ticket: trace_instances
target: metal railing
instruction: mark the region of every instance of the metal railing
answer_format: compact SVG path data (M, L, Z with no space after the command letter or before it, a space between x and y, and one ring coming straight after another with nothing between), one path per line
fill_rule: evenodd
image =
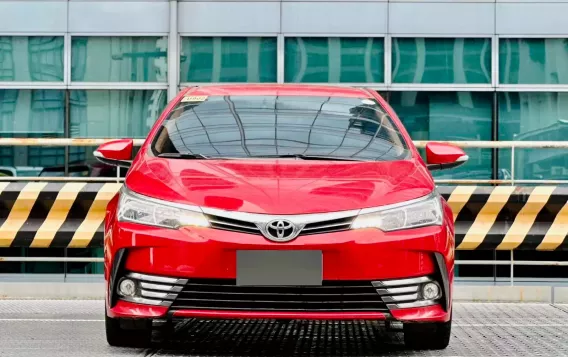
M511 149L511 179L496 180L444 179L437 179L435 183L456 184L546 184L568 184L568 180L515 180L515 149L533 148L538 149L568 149L568 141L414 141L416 148L424 148L428 142L435 142L451 144L465 149L469 148L486 149ZM90 139L74 138L70 139L54 138L40 138L36 139L24 138L1 138L0 146L75 146L82 147L97 146L114 139ZM558 261L515 261L513 257L513 251L511 251L511 260L456 260L455 265L510 265L511 276L510 281L514 286L514 266L524 265L535 266L568 266L568 262ZM0 262L78 262L99 263L103 262L103 258L42 257L0 257ZM92 181L100 182L115 181L123 181L123 178L75 177L0 177L0 181ZM143 144L146 139L133 139L135 147Z
M513 257L514 256L513 251L511 251L510 260L456 260L454 265L462 265L503 266L510 266L510 285L514 287L514 266L568 266L568 261L529 261L523 260L515 261ZM89 263L103 263L105 258L89 257L0 257L0 262L51 262L55 263L59 262L68 263L84 262Z
M504 184L508 184L512 185L519 184L568 184L568 180L515 180L515 150L531 148L538 149L568 149L568 141L437 141L424 141L418 140L413 142L417 148L424 148L428 142L432 142L445 143L457 146L465 149L469 148L486 149L511 149L511 179L436 179L435 182L442 184L491 184L495 185ZM87 147L97 146L112 140L108 138L89 139L83 138L0 138L0 147L5 146L35 146L58 147L64 146ZM124 181L121 178L79 177L9 177L0 177L0 181L78 181L95 182ZM135 147L143 145L145 139L133 139Z
M444 143L466 148L515 148L544 148L548 149L561 148L568 148L568 141L479 141L475 140L469 141L455 141L433 140L415 140L413 142L417 148L424 148L428 142ZM0 146L49 146L53 147L62 146L77 146L81 147L92 146L97 146L113 140L113 138L0 138ZM135 146L141 146L146 139L139 139L133 139Z

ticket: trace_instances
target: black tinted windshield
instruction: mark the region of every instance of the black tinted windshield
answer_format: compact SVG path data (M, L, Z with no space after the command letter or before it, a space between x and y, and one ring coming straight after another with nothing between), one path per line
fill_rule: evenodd
M153 143L153 151L156 155L176 153L183 154L197 154L212 158L218 157L235 158L294 155L335 157L339 159L372 160L386 161L403 159L409 157L409 150L400 132L390 118L376 101L371 99L334 97L298 96L225 96L189 97L183 99L164 122Z

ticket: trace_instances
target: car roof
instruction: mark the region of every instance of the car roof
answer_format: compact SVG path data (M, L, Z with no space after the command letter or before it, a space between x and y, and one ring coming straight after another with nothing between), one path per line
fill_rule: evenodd
M226 84L224 85L210 85L191 87L188 88L184 95L207 96L240 95L250 95L295 96L314 96L337 97L368 98L373 97L367 90L360 88L325 85L293 84Z

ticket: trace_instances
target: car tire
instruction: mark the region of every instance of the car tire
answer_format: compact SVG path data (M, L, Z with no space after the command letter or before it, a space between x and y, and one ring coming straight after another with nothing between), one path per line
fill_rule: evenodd
M449 344L451 336L451 332L452 318L448 322L438 323L408 323L403 326L405 346L410 349L417 350L441 350L446 348Z
M137 328L133 329L128 329L121 326L121 319L111 318L105 315L105 322L106 338L109 345L117 347L146 347L150 345L152 340L152 324L151 320L140 320L136 322Z

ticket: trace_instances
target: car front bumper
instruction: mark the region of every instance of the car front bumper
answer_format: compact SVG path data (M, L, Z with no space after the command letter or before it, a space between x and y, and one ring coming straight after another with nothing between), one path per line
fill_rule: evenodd
M107 279L107 315L116 318L238 318L342 320L362 319L369 320L429 321L444 322L450 320L453 282L454 246L453 236L446 221L442 226L421 228L389 233L385 233L375 229L362 229L299 237L289 243L273 243L261 236L203 228L171 230L120 222L107 232L105 243L105 275ZM322 251L322 264L323 282L321 287L243 287L236 284L236 255L241 250L314 250ZM436 282L443 291L441 297L428 301L422 297L422 287L429 282ZM133 280L137 287L136 297L126 297L118 295L118 284L125 278Z

